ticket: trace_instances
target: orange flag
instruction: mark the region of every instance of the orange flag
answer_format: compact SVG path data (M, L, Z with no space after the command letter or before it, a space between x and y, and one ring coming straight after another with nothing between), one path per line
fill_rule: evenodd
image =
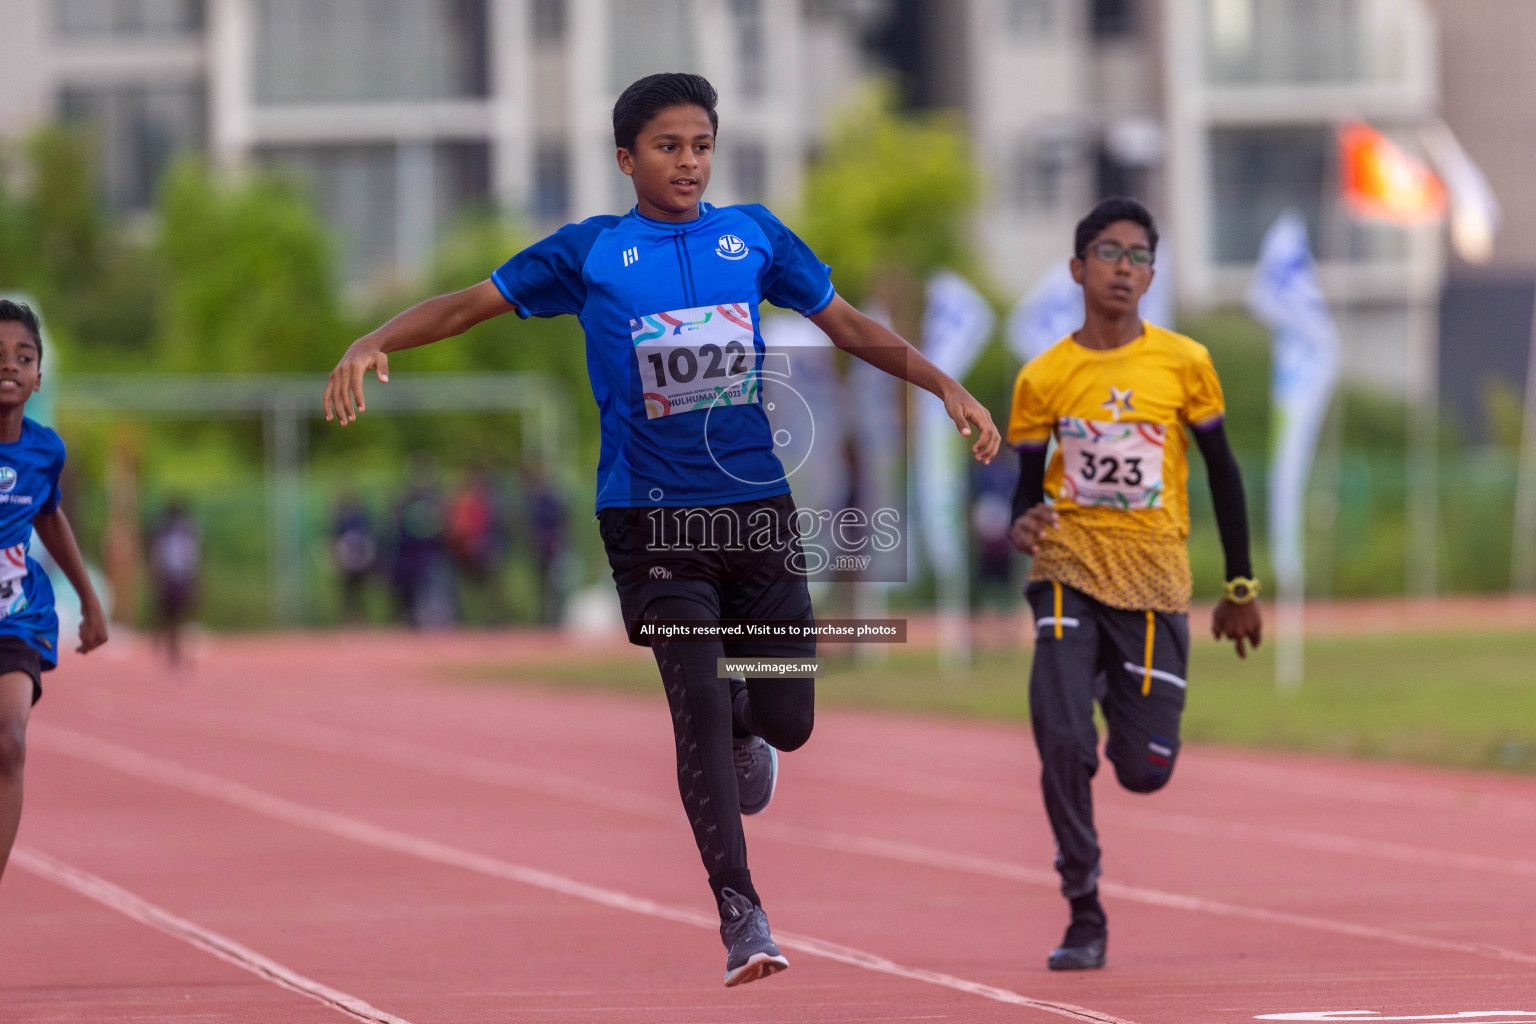
M1343 203L1355 217L1405 224L1420 223L1443 216L1446 204L1445 191L1440 179L1422 162L1404 151L1377 130L1362 122L1351 122L1340 130L1340 174Z

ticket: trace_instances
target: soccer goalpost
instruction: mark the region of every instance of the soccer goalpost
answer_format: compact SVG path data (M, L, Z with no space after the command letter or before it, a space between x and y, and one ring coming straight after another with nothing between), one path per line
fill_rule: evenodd
M272 624L293 627L303 622L303 530L302 499L308 460L306 421L323 415L321 400L327 378L318 374L193 374L69 373L61 379L55 403L60 416L76 420L262 419L264 439L268 569ZM385 385L371 385L368 395L368 416L440 413L514 413L523 416L522 449L523 461L536 460L549 468L562 465L570 413L561 383L542 373L427 373L403 375Z

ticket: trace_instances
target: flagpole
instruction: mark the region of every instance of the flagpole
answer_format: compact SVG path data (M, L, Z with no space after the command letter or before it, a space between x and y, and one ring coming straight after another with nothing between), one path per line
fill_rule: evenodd
M1408 307L1407 341L1408 427L1408 529L1407 590L1410 595L1430 599L1438 593L1439 500L1438 488L1439 389L1438 298L1432 291L1439 274L1432 272L1438 261L1438 230L1419 228L1406 291Z
M1536 591L1536 297L1533 297L1532 319L1522 426L1515 495L1511 591Z

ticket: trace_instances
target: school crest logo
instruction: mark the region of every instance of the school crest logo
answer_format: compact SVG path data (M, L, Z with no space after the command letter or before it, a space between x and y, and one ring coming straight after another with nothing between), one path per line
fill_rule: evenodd
M8 466L0 466L0 493L7 493L13 490L16 484L18 477L17 471L13 468Z
M732 234L720 235L715 253L723 258L730 260L739 260L745 258L751 250L742 239Z

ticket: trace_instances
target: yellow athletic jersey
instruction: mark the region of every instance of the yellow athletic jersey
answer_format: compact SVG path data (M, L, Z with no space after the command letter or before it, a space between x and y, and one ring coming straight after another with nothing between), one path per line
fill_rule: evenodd
M1186 426L1209 426L1225 415L1221 386L1207 349L1189 338L1144 322L1141 338L1110 351L1088 349L1068 336L1023 367L1016 380L1007 438L1017 449L1045 448L1053 437L1058 442L1044 478L1046 495L1053 499L1061 523L1043 536L1028 579L1061 582L1116 608L1177 612L1188 610L1192 587L1187 552L1188 532Z

